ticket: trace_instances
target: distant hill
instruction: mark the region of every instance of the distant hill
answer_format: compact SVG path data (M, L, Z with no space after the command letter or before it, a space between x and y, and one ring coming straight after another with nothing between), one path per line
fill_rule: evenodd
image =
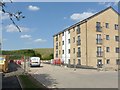
M36 49L33 49L35 52L41 54L42 58L47 59L47 56L48 58L51 54L55 53L54 52L53 48L40 48Z
M19 56L19 55L31 56L29 57L34 56L38 56L42 59L45 60L49 60L53 58L53 48L38 48L34 49L27 49L17 50L13 50L9 51L11 50L8 51L2 50L2 54L5 55L15 55L14 60L16 57L16 60ZM18 56L16 56L17 54Z

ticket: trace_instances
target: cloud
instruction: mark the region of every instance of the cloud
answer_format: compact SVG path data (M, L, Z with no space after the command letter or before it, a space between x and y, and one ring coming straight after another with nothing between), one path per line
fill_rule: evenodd
M8 32L18 32L18 30L16 26L12 24L11 24L9 26L8 24L5 28L7 33ZM22 32L28 32L29 30L29 28L23 27L19 27Z
M3 38L2 41L7 41L7 39L5 38Z
M118 2L114 2L114 6L117 6L118 4Z
M96 13L90 12L84 12L82 13L75 13L70 16L70 20L71 19L75 21L79 21L80 19L80 21L93 15L94 14Z
M46 42L46 40L40 38L35 40L34 41L34 42L39 43Z
M5 13L4 14L1 10L0 12L0 20L2 20L9 19L9 15Z
M25 39L31 39L31 35L26 35L28 34L24 35L21 35L20 38Z
M40 8L36 6L29 5L28 8L29 10L34 11L38 11Z
M101 2L97 3L100 5L104 5L106 7L113 6L117 6L118 5L118 1L114 1L116 2Z
M67 17L62 18L65 19L67 19Z
M6 41L8 40L5 38L0 38L0 42L1 44L5 42Z

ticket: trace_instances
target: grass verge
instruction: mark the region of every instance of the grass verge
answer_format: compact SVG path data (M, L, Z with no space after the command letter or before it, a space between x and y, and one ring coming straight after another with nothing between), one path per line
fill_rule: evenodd
M18 76L22 85L23 90L31 90L41 88L41 89L45 89L47 87L45 87L32 77L33 76L27 75L20 75Z

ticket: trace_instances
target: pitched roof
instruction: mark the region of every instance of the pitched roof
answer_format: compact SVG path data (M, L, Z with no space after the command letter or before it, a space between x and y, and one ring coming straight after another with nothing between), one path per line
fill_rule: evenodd
M70 26L62 31L58 32L58 33L53 35L53 37L60 34L61 33L65 31L78 25L82 24L86 22L90 19L100 14L109 9L111 9L116 13L119 15L120 15L120 13L118 13L115 9L110 6L110 7L107 8L91 16L81 21Z

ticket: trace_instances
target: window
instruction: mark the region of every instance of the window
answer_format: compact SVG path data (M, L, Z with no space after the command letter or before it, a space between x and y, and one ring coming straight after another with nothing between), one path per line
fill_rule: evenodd
M58 36L56 36L56 41L58 41Z
M102 52L102 47L98 46L97 49L98 52Z
M108 28L109 28L109 23L105 23L105 27Z
M80 52L81 51L79 46L78 48L78 52Z
M64 45L64 41L62 41L62 45Z
M106 40L110 40L110 39L109 35L106 35Z
M56 58L58 58L58 51L56 51Z
M68 34L70 34L70 30L68 30Z
M58 41L56 44L56 49L58 49Z
M81 41L80 36L78 36L77 45L81 45Z
M70 44L70 39L68 39L68 43Z
M79 46L78 48L77 57L81 57L81 51Z
M96 22L96 26L101 26L101 23L100 22Z
M116 47L116 53L119 53L120 51L119 47Z
M73 48L73 53L75 53L75 48Z
M75 37L73 37L73 43L75 43Z
M62 36L64 36L64 32L63 31Z
M64 50L62 50L62 54L64 54Z
M96 44L97 43L98 44L102 44L102 39L101 34L97 34Z
M106 64L110 64L110 59L107 59L106 62Z
M110 47L106 47L106 52L110 52Z
M115 41L119 41L119 36L115 36Z
M116 61L116 65L120 65L120 59L117 59Z
M58 46L58 42L57 41L56 46Z
M97 62L97 64L100 64L98 65L102 64L102 60L100 59L98 59Z
M78 65L81 65L81 61L82 60L78 59Z
M97 49L97 57L102 57L103 56L102 47L98 46Z
M68 54L70 54L70 49L68 49Z
M118 24L115 24L115 30L118 30Z
M76 27L77 33L78 34L80 34L80 26L78 26Z
M102 31L101 27L101 23L100 22L96 22L96 30L97 32L101 32Z

